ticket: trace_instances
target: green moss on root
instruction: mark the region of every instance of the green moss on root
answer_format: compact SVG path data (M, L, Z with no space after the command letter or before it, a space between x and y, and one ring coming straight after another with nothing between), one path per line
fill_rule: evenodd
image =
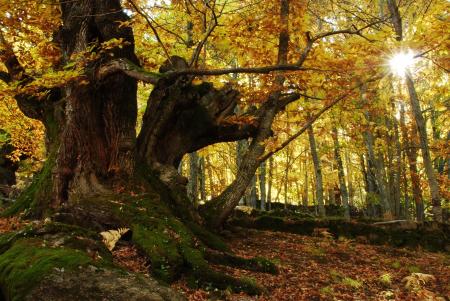
M231 266L243 269L254 271L267 273L274 274L278 274L278 269L275 263L265 258L259 257L249 258L245 258L234 255L229 253L207 252L206 257L208 261L217 264Z
M132 235L132 240L137 247L146 254L150 262L152 275L166 282L174 281L183 272L191 273L198 280L198 284L203 287L209 286L224 289L230 288L235 291L244 291L251 294L256 294L262 292L262 288L252 281L245 279L238 279L212 270L204 255L206 247L224 251L230 251L225 243L217 236L204 229L199 225L189 222L182 221L174 215L171 209L165 203L160 200L160 195L149 194L128 198L119 196L120 202L110 201L118 218L123 219L125 224L131 225ZM257 265L256 260L253 264Z
M183 259L179 253L175 242L168 233L170 230L159 227L152 229L147 228L144 226L137 224L132 226L133 235L132 238L134 242L148 257L151 263L151 268L152 274L158 278L167 282L173 281L177 276L181 266L183 265Z
M195 235L198 238L207 246L212 249L224 252L230 252L231 250L221 237L207 230L201 226L192 222L186 224L189 228Z

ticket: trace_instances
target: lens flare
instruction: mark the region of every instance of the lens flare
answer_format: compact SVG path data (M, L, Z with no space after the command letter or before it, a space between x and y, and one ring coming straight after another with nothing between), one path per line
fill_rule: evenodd
M389 61L389 65L393 73L400 77L405 77L406 73L406 71L411 69L411 68L414 64L415 54L410 50L406 52L401 52L394 55L393 55Z

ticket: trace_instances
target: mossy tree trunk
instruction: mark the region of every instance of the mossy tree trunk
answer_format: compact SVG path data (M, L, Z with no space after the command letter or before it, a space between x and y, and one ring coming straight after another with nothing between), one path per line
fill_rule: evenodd
M61 1L62 25L56 36L65 63L69 63L73 55L100 49L101 43L114 39L123 39L124 45L112 49L87 66L83 79L49 91L44 100L32 95L17 95L17 102L25 115L42 121L46 127L48 140L48 160L32 184L5 214L12 214L26 210L27 216L36 218L49 217L52 222L29 228L24 236L17 234L0 238L0 286L7 300L32 299L41 300L40 294L47 289L52 292L63 294L63 289L54 281L56 271L67 270L70 279L85 279L90 265L100 269L118 281L122 279L96 232L120 228L129 228L132 242L149 262L153 276L166 281L176 280L182 271L195 277L199 283L209 283L223 289L230 287L237 291L260 292L261 288L250 281L236 279L211 270L205 255L211 249L217 250L248 268L263 270L273 266L270 262L238 259L232 256L220 238L202 228L202 220L187 196L184 178L178 174L176 169L183 155L217 142L234 141L255 136L264 114L256 112L255 123L244 126L227 122L239 100L239 93L229 86L217 90L211 83L192 84L193 76L164 76L165 72L188 66L182 58L173 57L160 68L161 76L149 98L140 134L136 137L135 127L137 115L137 82L129 73L137 70L139 63L134 51L134 40L131 28L118 25L128 20L118 0L85 0L81 1ZM33 79L26 75L11 47L2 56L8 69L8 81L17 80L25 84ZM124 280L134 288L149 294L155 294L164 300L181 300L179 296L155 285L145 289L131 276ZM98 280L98 295L79 292L87 300L127 300L127 292L118 297L108 290L107 281ZM108 69L115 60L134 64L135 69L124 72ZM30 273L29 286L17 281L16 276ZM19 250L28 246L35 249L29 253ZM54 246L62 248L68 252L58 252ZM270 132L270 123L264 135ZM9 260L17 255L17 260Z

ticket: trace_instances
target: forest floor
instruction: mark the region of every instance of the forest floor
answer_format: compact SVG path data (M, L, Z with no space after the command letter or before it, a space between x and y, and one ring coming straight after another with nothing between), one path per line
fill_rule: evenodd
M262 296L248 296L240 294L210 292L203 290L192 290L187 287L185 280L181 280L172 286L185 292L191 301L210 300L230 300L234 301L261 300L299 300L362 300L450 300L450 254L434 253L418 250L392 248L388 246L377 246L358 243L347 239L334 240L324 232L315 237L284 233L242 229L238 234L233 234L227 241L237 254L244 257L259 256L269 258L279 265L279 275L273 275L230 268L216 267L236 276L250 278L263 285L268 291ZM421 273L408 278L413 273ZM410 289L406 288L408 279ZM426 276L422 274L428 274L433 276Z
M391 300L450 301L450 254L434 253L426 251L370 245L347 239L333 239L326 230L318 231L317 236L305 236L293 234L240 228L236 231L228 234L226 240L237 255L248 258L258 256L270 259L278 265L279 273L275 275L220 266L214 266L215 269L240 277L252 279L266 288L266 292L259 296L251 296L223 291L188 288L187 279L182 278L171 286L183 292L190 301L216 300L239 301L293 300L297 301L306 300L310 301L321 300ZM147 274L150 267L136 249L125 242L119 242L113 252L115 263L131 271ZM0 219L0 234L22 228L25 224L18 218Z

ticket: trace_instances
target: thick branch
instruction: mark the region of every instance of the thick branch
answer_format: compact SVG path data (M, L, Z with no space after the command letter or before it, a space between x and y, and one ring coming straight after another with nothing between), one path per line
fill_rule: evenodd
M369 24L361 28L354 28L350 29L326 32L317 35L312 37L307 33L307 44L296 64L287 64L283 61L275 65L256 67L243 67L216 69L211 70L201 69L184 69L166 72L164 75L160 75L146 71L130 62L119 61L119 62L112 61L103 67L98 71L100 76L105 76L115 72L122 71L135 79L154 84L162 77L177 77L186 75L203 76L214 76L239 73L254 74L265 74L277 71L306 71L329 72L339 72L339 70L324 69L312 67L304 67L302 66L313 46L315 42L329 36L344 34L354 34L363 37L362 31L367 28L383 21L381 20Z
M122 59L118 59L110 61L99 68L96 75L97 79L103 79L110 75L118 72L122 72L131 77L140 81L153 84L156 84L161 77L158 73L149 72L142 68L138 66L129 60L125 58L120 58Z
M188 77L181 77L174 79L162 79L156 85L150 96L146 111L144 115L142 128L138 138L137 146L139 155L150 164L154 161L164 165L177 166L183 155L197 150L209 145L220 142L226 142L249 138L254 136L259 122L258 117L251 115L255 121L251 124L246 123L250 118L234 115L234 111L239 99L239 93L230 86L226 86L219 90L210 83L204 82L199 85L192 85Z

